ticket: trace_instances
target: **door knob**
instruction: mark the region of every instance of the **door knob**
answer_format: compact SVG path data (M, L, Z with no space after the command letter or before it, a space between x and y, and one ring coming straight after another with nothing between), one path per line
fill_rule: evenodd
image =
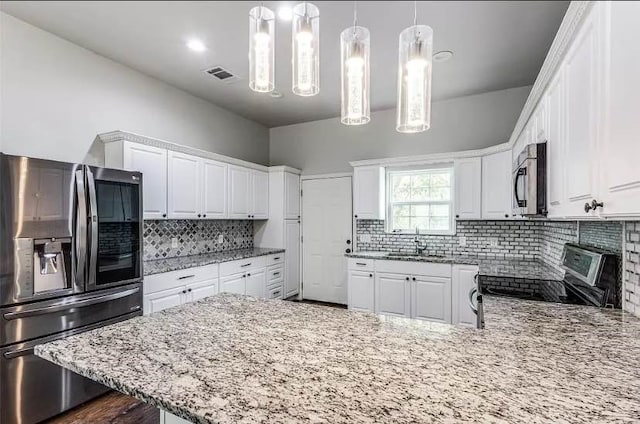
M347 240L346 243L348 245L352 244L351 243L351 240Z
M348 248L344 251L348 254L351 253L351 249L349 248Z

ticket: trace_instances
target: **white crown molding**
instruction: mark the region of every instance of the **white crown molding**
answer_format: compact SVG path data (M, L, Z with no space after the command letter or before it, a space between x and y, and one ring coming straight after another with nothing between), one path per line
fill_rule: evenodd
M539 101L565 55L571 43L577 34L579 28L586 16L588 11L593 7L595 2L591 1L572 1L569 6L538 75L514 128L509 140L509 143L512 147L527 123Z
M350 177L354 176L352 172L341 172L339 173L316 174L304 175L301 176L301 180L307 180L326 179L337 178Z
M181 145L175 143L130 132L118 130L96 135L104 143L108 143L122 141L128 141L187 154L249 168L266 172L269 171L269 167L262 165L230 157L199 149Z
M281 165L277 166L270 166L269 169L269 173L286 172L291 173L299 175L303 172L302 171L296 168L284 165Z
M454 152L438 153L423 155L417 155L401 157L354 161L348 163L353 167L364 166L408 166L421 165L448 162L458 159L482 156L506 151L511 149L510 143L503 143L482 149L470 150Z

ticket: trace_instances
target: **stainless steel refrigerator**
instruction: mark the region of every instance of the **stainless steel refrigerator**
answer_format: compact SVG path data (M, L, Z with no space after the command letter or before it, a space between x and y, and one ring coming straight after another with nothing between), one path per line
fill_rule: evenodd
M49 418L106 392L106 387L41 359L33 355L33 346L127 319L142 314L142 175L138 173L0 154L0 424L33 423Z

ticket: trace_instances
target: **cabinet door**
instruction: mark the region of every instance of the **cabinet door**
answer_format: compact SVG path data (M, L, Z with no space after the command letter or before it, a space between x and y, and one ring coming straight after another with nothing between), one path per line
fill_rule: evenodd
M196 219L201 217L201 159L197 157L177 152L170 151L168 154L168 216L172 219Z
M482 219L504 219L511 217L511 198L512 194L511 175L511 152L507 151L484 156L482 159Z
M227 276L220 279L220 293L228 293L245 294L245 286L246 274L234 274L236 275Z
M252 208L251 214L253 219L268 219L269 215L269 176L267 172L253 170L252 173L252 195L251 193Z
M473 158L459 159L454 161L455 195L456 205L456 219L481 219L481 169L482 165L481 158Z
M160 411L161 415L161 424L192 424L191 422L184 419L176 416L165 411ZM164 422L162 422L162 418L164 415Z
M298 220L285 220L284 230L285 242L284 287L285 292L284 297L286 298L295 295L299 293L300 283L300 224Z
M412 318L445 323L451 323L451 305L452 301L451 294L451 279L439 277L414 276L411 283L412 287L411 291L412 307Z
M144 296L143 302L144 300L143 310L145 315L160 311L169 308L180 305L185 301L185 287L177 287L170 289L150 294Z
M229 218L242 219L250 219L251 199L251 176L250 169L242 167L230 165L229 170Z
M265 269L255 269L247 272L246 283L246 295L251 296L258 298L264 298L266 295L265 291L266 287L266 273Z
M601 180L599 201L605 203L599 215L612 217L621 216L640 216L640 167L638 163L640 156L640 119L638 115L640 108L640 86L637 82L640 71L640 54L629 52L629 46L637 45L640 35L640 27L637 22L640 17L640 2L599 2L595 7L604 8L605 26L609 36L603 38L609 42L605 47L606 81L605 89L604 132L599 149L599 157L601 161Z
M476 327L476 315L469 305L469 294L472 289L477 287L476 276L478 272L478 267L465 265L453 265L453 272L451 301L452 313L452 324L466 325Z
M354 199L354 217L357 219L384 219L385 215L384 197L385 181L385 175L384 168L377 166L354 167L354 191L353 195Z
M374 276L373 272L360 271L354 270L349 270L348 287L348 308L351 310L365 312L374 312Z
M227 217L228 185L228 166L227 164L206 159L202 160L202 181L203 185L202 196L202 212L203 218L210 219L222 219Z
M145 145L134 143L124 142L123 165L125 170L138 171L143 174L143 197L144 219L162 219L167 217L167 150Z
M562 217L564 213L563 209L565 196L565 146L566 138L564 134L565 116L564 91L564 73L563 68L561 68L550 84L546 93L548 110L547 151L548 207L548 217Z
M592 12L584 22L566 57L565 70L566 98L566 126L565 130L566 150L566 156L564 162L566 169L566 176L567 216L574 217L582 217L587 216L584 210L584 204L595 198L595 181L596 176L595 167L597 163L596 152L596 143L599 117L598 112L598 99L597 88L599 76L598 69L598 57L596 27ZM588 215L596 215L592 212Z
M285 219L300 219L300 176L296 174L285 172L284 174L285 196Z
M216 295L218 292L218 279L216 278L214 279L207 280L187 285L187 301L191 302L199 300L208 297Z
M375 313L389 315L405 317L410 317L410 308L411 310L410 300L411 296L410 291L410 277L405 275L381 273L375 273L375 297L374 301L375 307Z

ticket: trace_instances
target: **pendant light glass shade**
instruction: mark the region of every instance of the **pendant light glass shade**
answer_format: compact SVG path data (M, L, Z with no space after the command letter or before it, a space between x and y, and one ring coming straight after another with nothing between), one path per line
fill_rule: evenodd
M316 95L319 91L319 9L311 3L304 2L297 5L293 8L292 31L292 73L293 77L292 86L292 90L294 94L302 96L311 96Z
M250 26L249 69L249 85L252 91L267 93L274 90L275 73L274 58L274 36L275 32L274 19L274 13L268 8L262 6L258 6L251 9L249 16Z
M370 34L367 28L354 26L344 30L341 34L341 67L342 89L341 123L348 125L361 125L370 122L370 105L369 101L370 93L369 83L370 69L369 65L370 45Z
M397 112L397 123L396 128L398 132L409 133L421 132L429 129L430 125L431 103L431 81L432 65L433 31L431 27L424 25L414 25L401 32L399 39L398 95Z

